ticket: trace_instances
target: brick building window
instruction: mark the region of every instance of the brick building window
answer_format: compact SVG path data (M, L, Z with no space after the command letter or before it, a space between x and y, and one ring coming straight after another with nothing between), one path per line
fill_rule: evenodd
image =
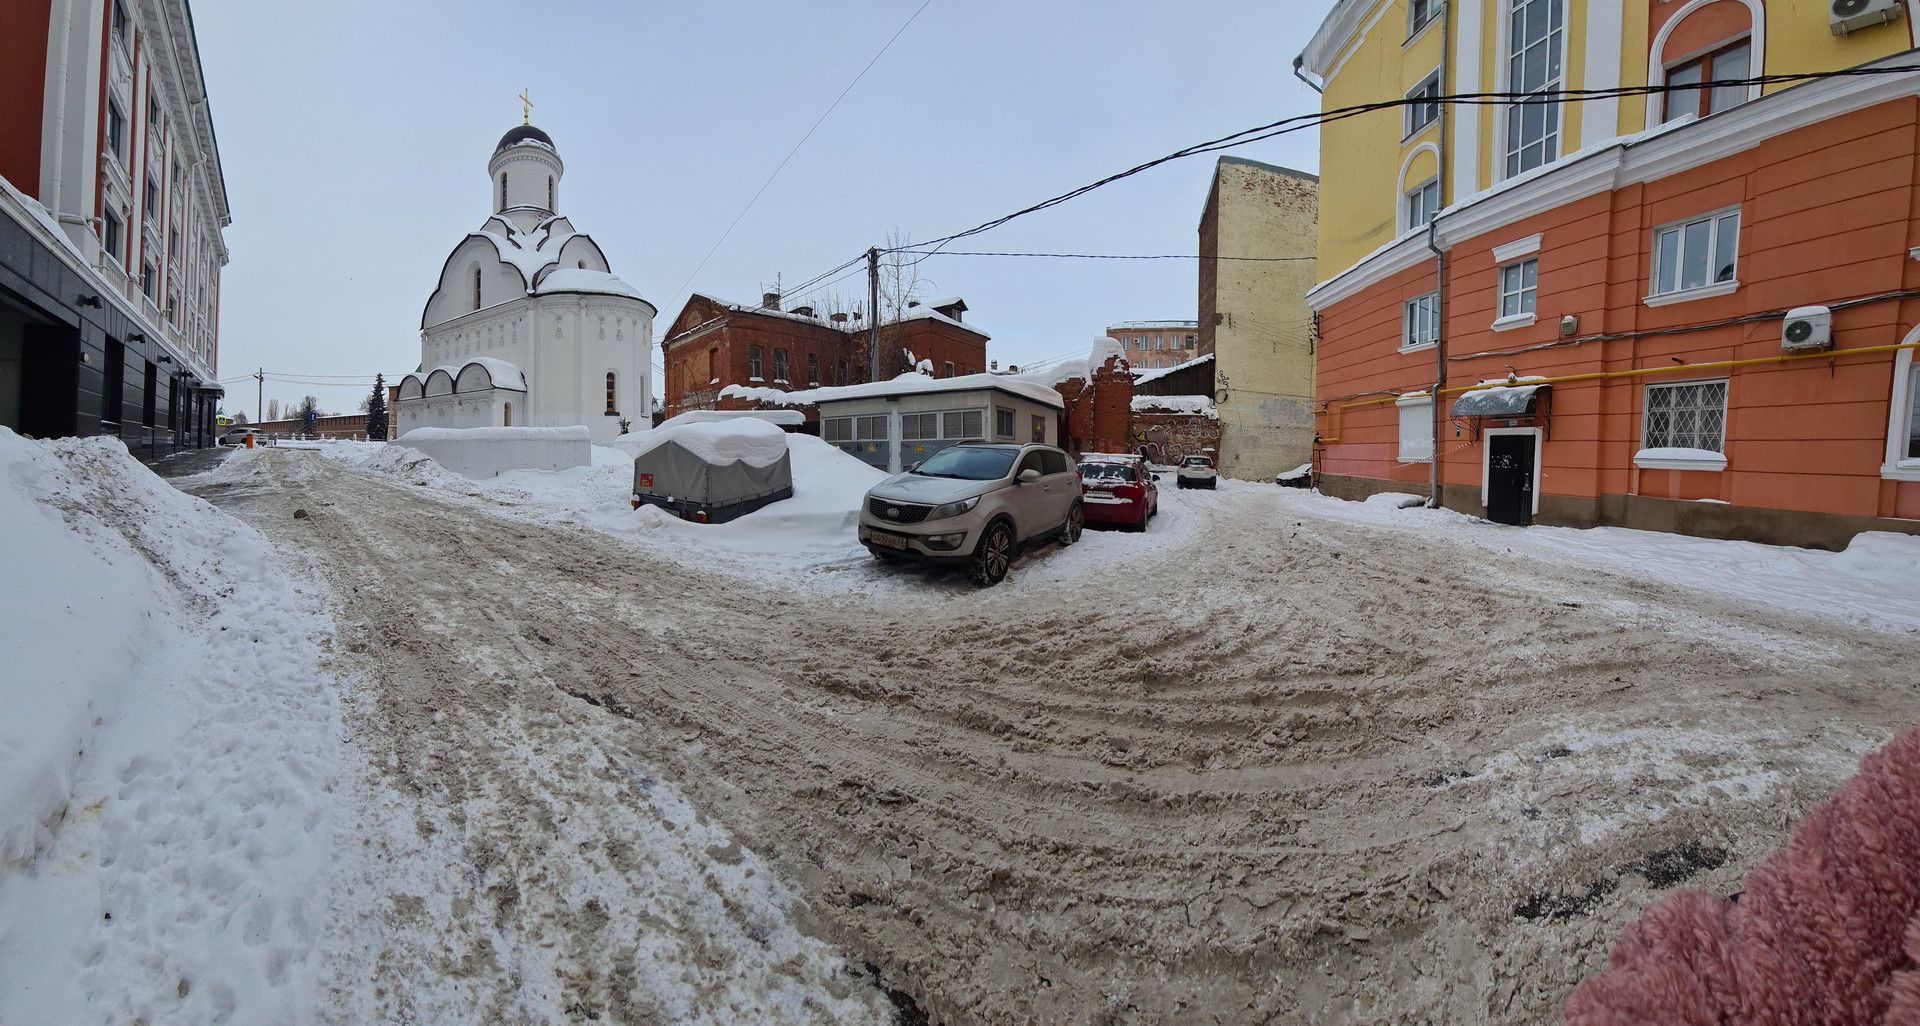
M157 275L154 264L149 261L143 261L140 285L142 292L150 302L156 299Z
M1536 94L1506 107L1505 177L1513 177L1556 160L1560 153L1560 103L1551 96L1563 87L1562 53L1566 0L1511 0L1509 18L1513 30L1508 44L1506 90L1516 94Z
M1745 79L1751 74L1751 48L1749 38L1743 37L1719 49L1674 66L1666 72L1666 85L1671 86L1697 86L1707 81ZM1662 121L1671 121L1688 114L1704 117L1744 102L1749 97L1749 86L1742 84L1675 90L1665 94Z
M943 362L943 377L947 378L951 378L955 377L955 365L951 362Z
M847 361L843 359L836 362L833 385L842 385L846 383L847 379Z
M763 367L763 352L760 346L748 346L748 376L750 380L759 381L764 380Z
M1432 292L1405 303L1401 349L1408 350L1427 347L1435 344L1439 336L1438 309L1439 297L1437 292Z
M773 377L776 382L786 383L788 379L788 354L784 348L776 348L773 353Z
M809 353L807 357L807 383L811 386L818 386L820 382L819 359L817 354Z
M1647 386L1643 448L1681 448L1723 452L1728 381L1720 380Z
M720 357L717 347L708 350L708 358L709 384L719 383L720 375Z
M1503 266L1499 272L1500 320L1506 320L1534 315L1536 306L1538 262L1537 258L1530 258L1519 262Z
M1653 271L1650 295L1659 296L1734 282L1738 245L1739 211L1735 209L1656 229L1654 235Z

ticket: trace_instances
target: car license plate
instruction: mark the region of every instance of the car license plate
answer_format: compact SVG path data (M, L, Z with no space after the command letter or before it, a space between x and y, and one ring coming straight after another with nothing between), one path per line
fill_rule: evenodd
M877 531L871 533L870 540L873 544L889 548L904 550L908 549L908 541L905 537Z

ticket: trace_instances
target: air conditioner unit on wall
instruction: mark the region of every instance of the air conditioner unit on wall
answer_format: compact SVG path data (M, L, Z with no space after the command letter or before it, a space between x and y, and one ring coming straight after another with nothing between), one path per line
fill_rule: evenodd
M1834 35L1844 36L1854 31L1883 24L1900 18L1903 13L1902 0L1830 0L1829 6L1830 28Z
M1801 351L1825 349L1831 345L1831 311L1825 306L1809 306L1794 309L1788 312L1783 321L1782 348L1788 351Z

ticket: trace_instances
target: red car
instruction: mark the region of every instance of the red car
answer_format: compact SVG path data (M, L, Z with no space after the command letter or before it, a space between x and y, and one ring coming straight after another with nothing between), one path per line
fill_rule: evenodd
M1158 490L1154 475L1141 457L1132 455L1089 453L1081 455L1078 471L1082 480L1083 506L1086 523L1092 524L1107 523L1144 531L1148 521L1158 513Z

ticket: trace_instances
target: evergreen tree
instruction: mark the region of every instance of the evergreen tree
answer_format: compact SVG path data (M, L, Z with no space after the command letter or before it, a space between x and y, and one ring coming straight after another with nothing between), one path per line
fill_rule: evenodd
M303 434L313 434L315 430L315 422L321 416L316 397L309 395L302 398L296 409L294 418L299 424L298 430Z
M389 419L386 388L383 375L377 373L372 393L366 404L367 418L366 433L369 439L383 441L387 439L389 428Z

